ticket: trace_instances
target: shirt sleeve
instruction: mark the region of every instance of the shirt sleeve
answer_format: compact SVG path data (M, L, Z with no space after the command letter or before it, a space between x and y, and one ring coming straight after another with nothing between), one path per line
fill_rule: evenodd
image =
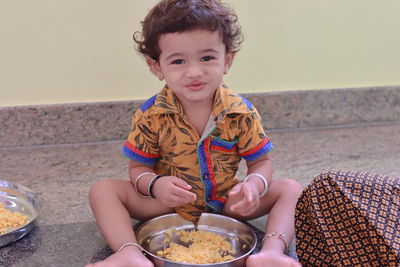
M260 116L254 107L252 107L251 113L244 114L242 119L239 120L238 125L240 132L238 140L238 148L240 156L247 161L252 161L257 159L261 156L271 151L273 147L263 128Z
M148 165L154 165L160 157L159 150L158 136L157 131L152 123L149 118L146 118L140 108L135 114L132 120L132 130L127 139L122 149L122 154L131 160L139 162Z

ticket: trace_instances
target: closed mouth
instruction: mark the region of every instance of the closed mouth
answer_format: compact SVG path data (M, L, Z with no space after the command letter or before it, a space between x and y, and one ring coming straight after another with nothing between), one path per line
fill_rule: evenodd
M206 83L201 82L197 82L198 81L194 82L191 82L187 84L186 83L186 87L192 90L199 90L203 88L205 84Z

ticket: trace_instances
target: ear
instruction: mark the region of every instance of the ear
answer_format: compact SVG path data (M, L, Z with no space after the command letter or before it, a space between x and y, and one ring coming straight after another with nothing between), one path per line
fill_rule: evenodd
M224 70L224 74L227 74L233 62L233 60L235 55L236 54L232 52L228 52L225 57L225 63Z
M162 81L164 78L164 76L160 66L159 62L149 57L146 57L146 62L149 67L150 72L151 72L156 76L157 76L160 81Z

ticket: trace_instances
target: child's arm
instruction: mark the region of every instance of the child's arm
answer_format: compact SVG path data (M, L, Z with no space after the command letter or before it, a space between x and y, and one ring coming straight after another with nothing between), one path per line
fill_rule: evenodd
M152 187L152 192L154 197L167 207L174 207L189 203L196 200L196 194L190 192L191 186L181 179L177 177L173 176L162 176L161 178L157 179L154 183ZM145 195L149 195L149 186L151 182L155 175L153 170L150 166L133 161L129 161L129 174L132 184L137 187L136 189L140 194ZM137 177L141 175L140 181L136 182Z
M272 182L272 162L270 157L269 154L265 154L267 155L262 156L258 159L254 161L247 161L247 169L248 167L247 175L254 173L256 173L260 174L265 177L269 184ZM252 177L247 181L255 180L259 180L258 182L262 182L261 183L262 185L261 190L263 190L263 185L262 181L260 181L260 179L253 179L258 177Z

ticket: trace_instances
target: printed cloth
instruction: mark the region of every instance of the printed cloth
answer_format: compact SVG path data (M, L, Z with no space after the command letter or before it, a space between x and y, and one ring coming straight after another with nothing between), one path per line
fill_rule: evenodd
M272 145L265 133L262 126L260 117L253 105L247 100L234 92L223 84L216 91L210 120L204 133L200 136L190 123L178 99L170 89L165 87L158 94L147 100L135 114L132 123L132 130L123 148L123 154L132 160L153 166L156 174L173 175L183 179L192 186L193 190L197 195L197 201L176 208L177 212L185 218L194 221L204 212L221 213L229 190L238 182L235 177L241 157L247 160L255 160L272 149Z
M336 171L324 173L315 178L313 182L304 190L297 204L295 216L296 238L296 251L302 266L400 266L400 179L368 173Z

